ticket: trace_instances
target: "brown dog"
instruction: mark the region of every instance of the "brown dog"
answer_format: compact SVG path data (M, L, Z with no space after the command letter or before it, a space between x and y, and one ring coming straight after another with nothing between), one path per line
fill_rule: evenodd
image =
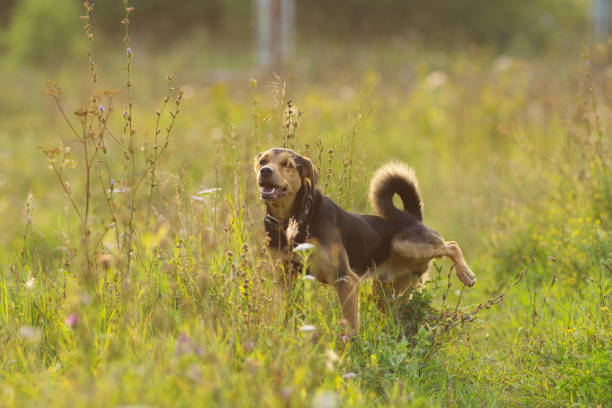
M390 163L380 168L372 179L369 198L378 215L355 214L344 211L316 188L318 172L310 160L289 149L273 148L256 156L255 167L260 195L267 209L264 225L269 238L269 246L275 254L287 263L291 262L291 250L299 243L309 242L315 245L311 273L320 281L333 285L338 293L343 317L350 325L353 334L358 334L359 327L358 296L361 277L371 276L379 280L385 299L396 299L417 284L425 274L432 258L446 256L452 260L458 277L466 286L474 286L475 276L468 266L457 243L444 241L438 233L423 224L423 212L416 179L412 170L400 163ZM404 210L396 209L392 200L397 193L403 201Z

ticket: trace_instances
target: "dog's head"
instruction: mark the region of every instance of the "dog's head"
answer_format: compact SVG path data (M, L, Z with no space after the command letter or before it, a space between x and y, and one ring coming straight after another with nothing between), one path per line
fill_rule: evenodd
M261 199L270 206L287 211L291 209L298 193L304 184L313 189L316 184L318 175L317 170L309 159L298 154L292 150L279 148L274 148L258 154L255 159L255 169Z

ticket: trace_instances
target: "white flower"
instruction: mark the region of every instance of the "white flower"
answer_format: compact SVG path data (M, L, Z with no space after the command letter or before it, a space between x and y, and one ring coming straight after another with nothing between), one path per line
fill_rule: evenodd
M32 289L34 287L35 283L35 279L36 278L32 277L26 281L25 286L28 289Z
M305 242L298 245L293 249L293 252L299 252L308 251L314 249L315 247L313 244Z
M351 379L357 377L357 374L353 372L349 372L342 375L343 380L344 379Z
M311 332L316 330L316 328L314 325L307 324L300 327L299 331L300 330L302 332Z
M18 332L19 336L28 341L35 342L39 341L42 335L40 330L41 329L30 326L22 326Z
M428 88L433 89L440 87L447 83L448 79L448 77L446 73L442 71L433 71L425 78L425 82Z
M202 202L206 202L207 201L203 198L198 196L191 196L191 200Z
M339 406L339 401L338 396L335 392L328 391L318 390L314 396L311 402L311 406L314 408L334 408Z
M325 364L328 371L332 371L334 368L335 363L339 360L339 357L336 352L330 349L326 350L326 360Z
M326 350L326 356L329 361L333 362L337 362L339 359L339 357L335 351L331 349L327 349L329 350Z
M314 276L310 275L304 275L303 278L303 280L316 281L316 278Z
M214 187L206 189L197 192L198 195L210 195L218 191L219 191L223 190L219 187Z
M107 193L127 193L131 190L130 189L129 187L120 187L112 189L107 189Z

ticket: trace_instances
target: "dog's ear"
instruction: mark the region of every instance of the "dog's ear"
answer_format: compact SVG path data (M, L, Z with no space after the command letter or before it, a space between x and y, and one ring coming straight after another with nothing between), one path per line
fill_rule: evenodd
M318 171L314 164L312 163L310 159L300 156L299 157L298 163L300 174L303 180L309 180L310 186L314 188L318 180Z
M253 167L255 172L257 172L258 164L259 166L259 161L261 158L263 154L264 153L258 153L255 158L254 161Z

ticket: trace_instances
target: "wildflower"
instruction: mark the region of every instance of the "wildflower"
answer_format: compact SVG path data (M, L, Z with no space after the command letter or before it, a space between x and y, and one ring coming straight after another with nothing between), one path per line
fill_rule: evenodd
M30 290L34 287L35 283L35 279L36 278L32 277L26 281L25 286L28 290Z
M105 110L104 112L104 109L102 105L98 105L100 106L98 107L101 114L104 114Z
M194 354L199 356L203 356L203 349L197 345L190 339L188 335L182 332L177 340L175 351L175 356L179 357L183 355Z
M357 374L353 372L348 372L342 375L343 380L344 379L349 379L356 378L357 376Z
M312 244L308 243L302 243L298 245L293 249L293 252L303 252L311 250L315 248L316 247Z
M65 322L64 320L65 325L69 328L73 328L77 326L79 322L78 316L77 315L73 313L66 317Z
M85 293L81 295L79 300L82 305L87 305L91 304L91 297L86 293Z
M207 201L203 198L198 196L191 196L191 200L196 201L202 202L206 202Z
M214 127L216 128L212 128L209 133L210 138L215 141L221 140L223 136L223 132L220 128Z
M335 363L339 361L339 356L333 350L329 349L326 352L326 363L325 363L327 371L332 371L334 368Z
M511 57L504 55L502 55L495 60L493 64L493 69L497 71L501 72L505 71L511 67L513 63L513 59Z
M132 50L129 46L126 50L126 52L127 56L131 57L132 55Z
M248 357L250 358L246 358L245 361L246 365L251 372L253 372L259 369L262 365L260 361L256 359L252 358Z
M286 386L282 388L280 394L282 399L286 402L288 402L291 397L293 393L293 391L291 387Z
M213 187L211 188L207 188L196 193L199 195L210 195L218 191L219 191L223 190L219 187Z
M127 193L131 190L130 189L129 187L117 187L119 188L115 188L107 189L107 193Z
M193 383L197 382L201 379L202 375L202 372L198 365L194 363L190 365L190 366L186 373L187 378L189 378Z
M304 277L303 275L303 280L314 281L316 281L316 278L314 276L310 275L305 275Z
M100 255L98 259L99 264L106 270L108 270L110 267L112 263L112 259L113 260L111 255L107 253L103 253L105 254Z
M316 330L316 327L313 325L308 324L301 326L299 330L302 332L312 332Z
M333 392L320 390L314 396L311 402L311 406L314 408L334 408L339 406L339 402L337 394Z
M19 331L18 334L20 337L30 342L37 342L40 340L41 336L41 329L30 326L22 326Z
M425 82L428 88L430 89L434 89L439 87L442 86L447 83L448 79L448 78L447 74L441 71L433 71L425 78Z

